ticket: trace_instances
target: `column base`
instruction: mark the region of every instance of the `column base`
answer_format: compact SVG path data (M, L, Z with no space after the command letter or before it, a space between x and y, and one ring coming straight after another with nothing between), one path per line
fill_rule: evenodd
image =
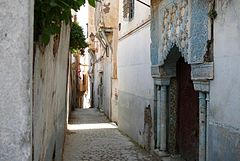
M177 155L171 155L168 153L164 151L160 151L159 149L156 149L152 152L154 153L153 155L158 158L159 158L160 161L187 161L183 159L182 160L181 156L176 154Z
M170 154L164 151L160 151L159 149L156 149L153 151L156 156L160 158L165 157L171 156L170 155Z

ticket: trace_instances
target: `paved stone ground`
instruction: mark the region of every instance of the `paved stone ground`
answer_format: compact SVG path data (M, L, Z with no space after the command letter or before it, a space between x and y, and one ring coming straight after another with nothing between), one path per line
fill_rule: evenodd
M119 132L116 125L110 122L104 115L104 114L95 109L82 109L74 111L71 115L69 123L69 129L66 136L65 144L64 148L63 161L157 161L154 157L146 152L135 144L126 136ZM107 128L97 129L101 125L109 126ZM87 124L92 124L89 126L84 126ZM77 129L72 129L75 127Z

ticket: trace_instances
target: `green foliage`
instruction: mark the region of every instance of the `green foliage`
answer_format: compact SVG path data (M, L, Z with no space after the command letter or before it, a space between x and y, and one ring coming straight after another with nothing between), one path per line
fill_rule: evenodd
M88 2L91 6L95 7L95 0L88 0Z
M81 6L85 4L85 0L35 0L35 7L34 20L35 18L34 25L34 39L35 41L39 41L39 37L41 42L46 46L49 42L51 36L59 33L61 28L61 23L64 22L68 24L71 18L71 9L77 11L79 10ZM94 8L95 4L95 0L88 0L89 4L93 6Z
M86 40L84 34L83 35L83 30L81 26L79 26L79 24L75 22L73 22L71 27L70 40L70 49L72 53L76 53L83 51L83 49L85 49L88 45L85 40Z

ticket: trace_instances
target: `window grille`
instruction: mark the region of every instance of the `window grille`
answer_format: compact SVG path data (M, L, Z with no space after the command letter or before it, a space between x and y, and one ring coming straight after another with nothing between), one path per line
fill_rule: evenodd
M129 18L128 17L129 12L128 14L129 11L129 2L128 4L129 0L123 0L123 18L125 19Z
M134 0L123 0L123 17L125 20L129 20L133 19L134 15Z

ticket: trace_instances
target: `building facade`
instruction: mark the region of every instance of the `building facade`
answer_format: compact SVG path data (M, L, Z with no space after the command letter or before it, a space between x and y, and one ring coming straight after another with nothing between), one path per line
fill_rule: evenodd
M150 147L153 132L151 114L154 103L153 97L154 95L153 80L151 76L150 41L150 19L151 15L150 2L149 0L140 2L127 0L123 1L109 1L106 0L96 3L96 9L89 7L89 17L88 32L90 45L89 49L92 56L91 75L92 79L94 107L101 108L111 120L117 122L121 130L143 146L146 144ZM147 116L150 111L148 119L151 121L145 121Z
M164 156L178 154L184 159L190 161L198 160L201 161L218 161L239 160L240 155L239 151L240 147L239 138L239 109L239 94L236 89L239 89L239 78L234 74L240 67L237 63L239 60L239 22L240 12L238 11L240 4L237 0L227 1L218 0L214 1L194 0L152 0L151 44L152 77L154 78L155 93L154 124L154 138L155 148L159 155Z
M132 138L137 142L144 147L150 147L151 142L152 126L152 120L150 117L146 118L147 114L144 113L151 113L154 103L153 97L154 93L153 79L151 77L151 73L150 44L150 19L151 15L150 2L149 0L145 0L141 2L134 0L119 1L119 37L117 57L118 63L118 78L119 82L118 95L119 98L118 103L118 109L119 127L121 131L122 131Z
M239 58L239 48L240 4L237 0L150 0L125 0L114 3L102 1L100 9L98 4L95 10L95 37L100 37L103 27L105 35L110 31L108 26L99 22L105 22L103 17L108 15L107 22L114 22L115 39L106 43L113 42L114 53L111 60L100 53L108 52L99 38L94 48L96 61L94 68L94 76L95 106L102 108L106 114L117 121L120 129L138 143L147 149L151 149L156 155L168 159L172 157L189 161L234 161L240 160L240 144L239 140L240 136L239 101L239 78L236 73L240 68L238 64ZM109 80L111 74L115 79L116 84ZM111 12L113 8L119 13ZM110 73L116 69L117 72ZM111 20L111 13L114 18ZM114 4L116 8L110 6Z
M70 25L62 24L60 35L51 36L49 44L44 47L33 41L34 9L34 1L26 0L17 2L10 0L1 1L0 9L1 11L0 17L1 21L0 30L0 58L0 88L1 86L0 96L0 161L27 161L50 160L55 160L60 161L63 149L65 126L66 128L67 106L67 88L68 58L70 30Z
M0 7L1 12L0 17L0 58L0 64L0 104L0 160L21 160L32 161L32 119L31 115L32 111L32 73L33 45L32 41L33 33L33 14L34 6L33 1L28 0L20 2L16 2L12 0L2 0Z
M106 115L113 121L117 122L118 118L117 109L117 99L116 93L118 84L117 73L117 56L116 56L118 37L118 0L112 1L106 0L96 2L96 8L89 7L89 21L88 25L89 47L89 53L91 56L91 64L90 73L92 85L93 93L92 98L94 107L97 107L105 112Z

